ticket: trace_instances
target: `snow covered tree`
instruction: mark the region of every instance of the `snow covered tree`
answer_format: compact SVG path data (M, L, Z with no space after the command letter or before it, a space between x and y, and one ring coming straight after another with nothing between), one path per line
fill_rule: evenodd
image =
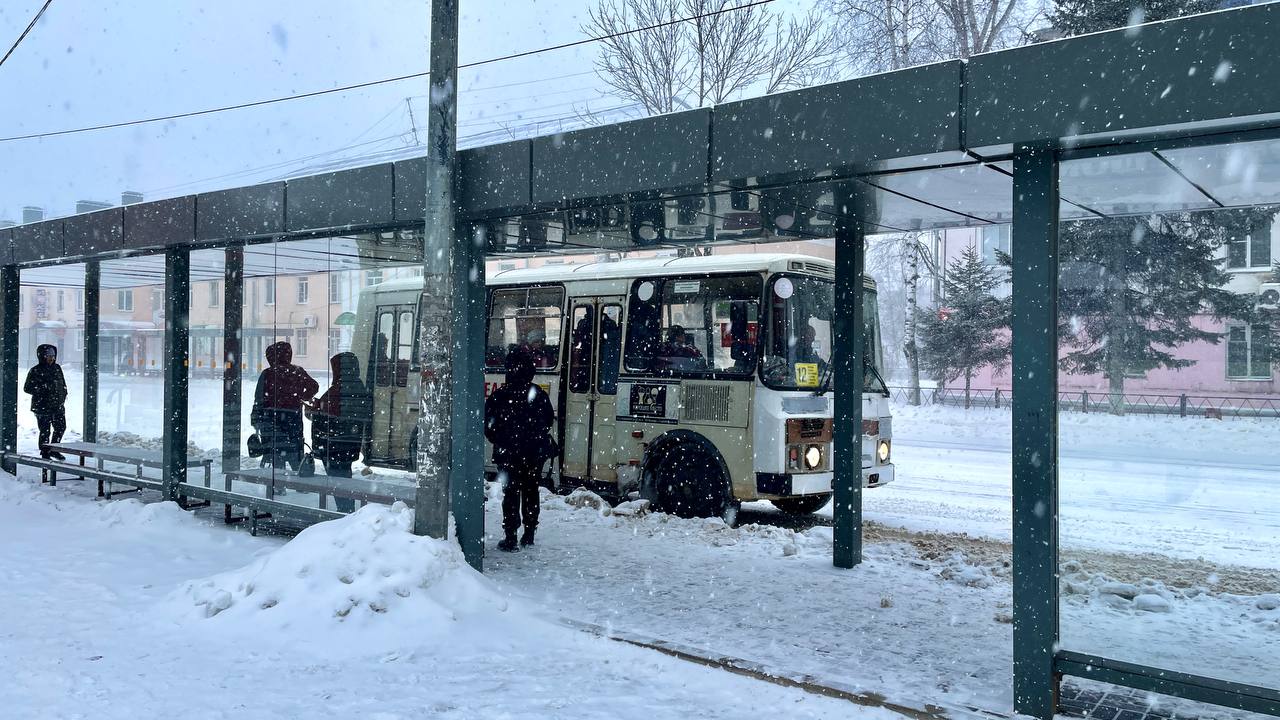
M970 395L973 377L981 368L990 367L999 372L1007 365L1010 354L1010 343L1007 331L1010 325L1011 307L1009 299L1001 300L992 294L1003 280L982 260L975 246L969 245L961 255L949 262L947 276L943 279L944 299L932 313L923 314L918 322L922 340L920 352L921 364L945 383L964 377L965 408L970 407Z
M1220 0L1055 0L1048 17L1054 28L1066 35L1077 35L1212 11L1220 8Z
M1231 238L1248 231L1258 210L1244 209L1081 220L1062 224L1059 245L1062 266L1059 295L1060 344L1066 351L1060 363L1066 373L1101 374L1108 378L1110 408L1114 414L1123 414L1125 379L1159 368L1178 369L1192 365L1195 361L1177 354L1178 347L1195 342L1219 343L1223 335L1197 326L1196 318L1206 315L1216 320L1248 318L1253 299L1225 289L1229 280L1220 251Z

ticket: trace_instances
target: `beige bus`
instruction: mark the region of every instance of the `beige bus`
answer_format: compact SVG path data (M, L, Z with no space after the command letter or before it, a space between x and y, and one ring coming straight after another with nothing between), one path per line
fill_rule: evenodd
M540 383L555 404L561 457L551 467L557 488L587 487L615 499L636 491L659 508L685 517L720 516L732 522L742 501L768 500L785 513L804 514L821 508L832 495L833 384L830 369L835 269L830 261L802 255L755 254L614 261L505 271L488 277L485 396L502 382L505 356L519 346L533 353ZM419 409L418 377L412 364L421 278L384 283L367 289L361 298L353 348L367 348L376 409L365 457L368 464L407 468L417 452L412 434ZM888 392L877 368L882 366L875 282L863 280L866 313L862 467L864 487L878 487L893 480Z

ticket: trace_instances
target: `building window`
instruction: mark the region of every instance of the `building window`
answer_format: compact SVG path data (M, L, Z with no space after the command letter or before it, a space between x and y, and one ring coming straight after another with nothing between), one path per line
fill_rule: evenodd
M126 312L132 312L134 303L133 293L133 289L117 290L117 309Z
M375 269L366 271L366 286L374 286L382 283L383 279L383 273L381 269Z
M1272 378L1270 361L1271 329L1268 324L1254 324L1250 326L1243 325L1231 326L1228 330L1227 357L1227 378L1232 379L1255 379L1268 380Z
M56 293L56 308L58 312L64 312L64 291L58 290Z
M273 276L268 278L264 279L264 305L271 306L275 305L276 295L276 280Z
M342 330L339 328L330 328L328 331L328 353L331 356L340 352L342 344Z
M309 333L308 329L302 328L296 329L294 346L295 354L300 357L306 357L308 354L308 349Z
M81 331L74 333L74 349L77 351L84 351L84 333Z
M1001 225L985 226L981 228L981 255L985 264L995 267L1000 267L999 254L1010 254L1011 245L1010 224L1002 224Z
M340 274L331 271L328 276L328 301L332 304L341 303Z
M309 278L305 276L300 276L298 279L297 290L297 304L307 304L309 301Z
M209 307L214 308L219 307L221 298L221 287L219 281L211 281L209 285Z
M1271 241L1272 227L1271 218L1259 219L1258 224L1251 228L1250 232L1242 236L1229 238L1227 244L1227 268L1234 269L1267 268L1271 267Z

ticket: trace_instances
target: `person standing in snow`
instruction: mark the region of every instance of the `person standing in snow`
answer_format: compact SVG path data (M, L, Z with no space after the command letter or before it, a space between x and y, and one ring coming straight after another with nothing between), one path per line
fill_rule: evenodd
M528 350L521 348L512 351L506 358L506 382L488 397L485 404L485 436L494 446L492 459L498 470L498 477L503 489L503 527L505 538L497 545L500 550L511 552L517 550L516 532L523 523L524 531L519 541L520 545L533 545L539 516L539 491L538 482L542 467L555 444L549 434L554 422L554 412L547 392L534 383L535 359Z
M61 453L49 450L48 444L60 442L66 429L65 406L68 390L61 367L57 363L57 347L49 344L40 344L37 349L37 363L28 373L24 385L24 392L32 396L31 409L37 420L39 431L39 446L42 459L65 460Z
M352 463L358 458L372 418L372 396L361 376L359 360L353 352L342 352L333 356L330 361L333 381L327 391L317 399L310 410L313 450L316 458L322 462L327 475L334 477L352 478ZM350 513L354 510L354 499L335 497L334 503L337 510Z
M303 427L302 404L314 398L320 386L303 368L292 364L292 346L287 342L281 341L270 345L264 353L269 366L261 372L256 386L254 404L251 413L251 423L257 431L265 448L264 461L277 466L284 461L297 472L301 464L303 444Z

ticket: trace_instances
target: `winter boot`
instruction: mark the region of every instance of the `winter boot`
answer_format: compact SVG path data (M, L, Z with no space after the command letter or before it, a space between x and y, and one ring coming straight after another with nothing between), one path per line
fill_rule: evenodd
M520 539L520 544L523 546L532 546L535 544L534 537L535 532L534 529L526 529Z
M518 551L517 539L515 533L511 532L506 535L504 539L497 544L498 549L505 552L514 552Z

